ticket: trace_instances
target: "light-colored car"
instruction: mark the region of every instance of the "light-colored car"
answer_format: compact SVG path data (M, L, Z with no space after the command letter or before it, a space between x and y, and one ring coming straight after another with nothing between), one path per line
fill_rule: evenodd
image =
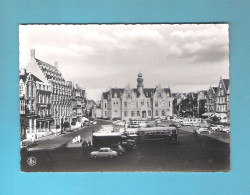
M157 118L159 119L155 119L155 120L157 123L161 123L162 122L161 119Z
M211 130L210 130L207 128L200 128L196 130L194 130L192 131L196 134L202 135L211 134Z
M102 125L99 131L102 132L114 132L114 130L113 125Z
M96 125L97 123L97 121L93 121L92 125L93 124Z
M94 151L90 153L90 157L94 159L101 158L110 158L117 157L118 155L116 151L114 151L107 147L103 148L101 148L97 151Z
M221 132L224 127L223 125L217 125L216 128L217 128L216 131L220 131Z
M114 124L117 126L124 126L125 124L125 122L121 121L119 121Z
M230 133L230 128L229 127L225 127L223 128L222 128L221 132L228 133Z
M114 124L115 124L119 122L121 122L121 120L117 120L112 122Z

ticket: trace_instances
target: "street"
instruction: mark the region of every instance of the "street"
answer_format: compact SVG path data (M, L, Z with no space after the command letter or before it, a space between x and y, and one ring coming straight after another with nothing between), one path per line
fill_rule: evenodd
M55 137L50 139L46 139L37 141L38 148L47 145L56 146L61 146L54 149L49 150L37 150L25 152L21 150L21 170L27 172L100 172L126 172L145 171L156 172L169 171L174 172L207 171L211 172L222 171L230 171L230 144L210 137L200 135L196 136L192 133L192 127L181 127L178 131L178 135L179 139L177 143L166 143L138 144L136 150L128 151L123 155L113 159L102 159L92 160L89 156L92 148L66 148L66 143L71 140L76 136L79 135L84 139L90 139L93 130L95 131L99 129L101 125L111 123L108 121L99 120L97 125L92 125L71 133ZM33 166L29 166L27 162L28 157L36 157L36 164ZM221 133L221 137L230 136L225 134Z

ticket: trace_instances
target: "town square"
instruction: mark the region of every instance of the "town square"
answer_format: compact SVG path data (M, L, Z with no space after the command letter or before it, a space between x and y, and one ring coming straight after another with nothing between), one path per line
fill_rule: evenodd
M20 110L20 138L21 170L27 172L94 172L99 171L103 172L168 171L174 172L207 171L211 172L224 171L230 171L230 89L228 51L228 25L223 24L219 25L188 25L183 25L116 25L62 25L37 26L46 34L68 43L68 47L52 50L52 46L57 44L40 34L41 40L32 40L36 37L29 25L20 27L20 48L24 57L20 59L19 82ZM78 36L82 38L85 42L78 45L73 42L78 43ZM72 66L65 66L66 61L72 61ZM62 32L66 34L56 36L56 32ZM52 42L46 47L46 41Z

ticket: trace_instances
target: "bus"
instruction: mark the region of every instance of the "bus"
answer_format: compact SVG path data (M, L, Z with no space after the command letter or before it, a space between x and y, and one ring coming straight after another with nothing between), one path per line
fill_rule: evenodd
M122 133L116 132L97 132L92 134L92 143L93 147L109 147L110 145L114 145L116 144L121 145L126 147L131 145L132 147L135 145L135 141L133 140L128 139L128 137Z
M139 131L139 141L140 143L155 142L177 142L178 139L177 135L177 131L176 127L151 127L147 128L141 128L137 131Z

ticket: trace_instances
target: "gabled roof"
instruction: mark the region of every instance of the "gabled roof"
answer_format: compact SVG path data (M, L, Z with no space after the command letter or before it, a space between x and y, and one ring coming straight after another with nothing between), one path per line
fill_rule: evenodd
M26 72L25 75L21 75L20 74L19 79L22 79L24 83L26 81L29 75L30 74ZM35 75L31 74L32 79L35 81L43 82L41 81L43 80L41 80L37 77Z
M112 98L114 98L115 94L117 95L117 98L120 98L124 91L124 88L112 88L111 91Z
M230 84L230 80L228 79L223 79L223 80L226 90L228 90Z
M55 70L56 70L58 69L54 66L43 61L36 58L35 59L39 66L40 65L44 65Z
M145 96L150 98L150 96L151 98L154 92L155 92L155 88L144 88L144 92L143 90Z
M215 93L217 93L218 87L212 87Z
M103 92L102 97L103 95L103 99L108 99L109 91L105 92Z
M164 90L165 92L170 94L171 97L171 92L170 88L164 88Z

